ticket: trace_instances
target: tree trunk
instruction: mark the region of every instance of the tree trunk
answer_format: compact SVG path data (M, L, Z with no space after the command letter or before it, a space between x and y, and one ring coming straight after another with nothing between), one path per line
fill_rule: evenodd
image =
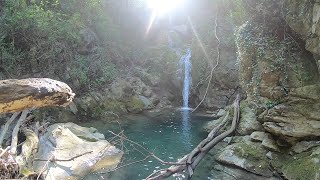
M22 111L28 109L43 107L48 106L65 106L69 104L73 99L75 95L72 91L70 87L66 84L62 82L46 78L31 78L27 79L22 79L20 80L16 79L0 80L0 113L6 113Z

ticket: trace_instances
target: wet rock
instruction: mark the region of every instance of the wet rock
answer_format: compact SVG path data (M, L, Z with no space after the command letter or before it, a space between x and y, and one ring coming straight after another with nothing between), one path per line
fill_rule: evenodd
M36 154L36 158L46 160L54 157L55 161L53 162L48 162L48 168L45 168L43 172L45 179L65 179L69 178L76 179L83 177L90 172L100 171L103 167L105 170L112 169L117 166L121 159L123 152L115 147L105 140L102 140L104 136L92 128L86 128L78 126L72 123L67 124L55 124L49 127L47 132L40 139L40 145L38 153ZM38 172L42 171L46 161L35 161L34 167ZM58 161L60 160L66 160L64 161ZM79 155L79 157L75 156Z

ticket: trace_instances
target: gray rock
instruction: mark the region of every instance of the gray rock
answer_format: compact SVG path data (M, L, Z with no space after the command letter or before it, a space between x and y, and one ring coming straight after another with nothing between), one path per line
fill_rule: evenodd
M257 131L256 131L252 133L251 134L250 136L251 140L261 142L265 139L269 137L268 136L271 134L265 132Z
M282 167L279 170L283 175L286 179L313 179L318 180L320 176L320 147L317 147L305 152L291 156L287 156L283 157L283 155L279 155L277 159L275 159L280 166L278 167Z
M147 97L139 95L139 99L144 103L144 108L146 109L151 108L152 104L152 101L147 98Z
M55 124L49 127L47 132L40 139L40 146L35 158L44 159L49 159L54 157L55 161L53 162L48 162L47 168L43 170L44 179L79 179L79 177L83 177L90 172L96 172L102 170L103 167L104 170L113 169L117 166L121 159L123 152L115 147L105 140L100 140L104 137L93 128L86 128L78 126L72 123L68 123L66 124ZM37 172L42 172L43 168L47 162L45 161L35 161L34 167ZM69 161L58 161L61 160L67 160L71 158L75 158ZM92 142L87 141L89 138ZM80 155L79 158L75 156ZM96 141L92 140L96 139Z
M256 143L248 141L244 141L246 142L241 142L230 145L225 148L220 154L217 158L218 161L222 163L233 165L240 168L244 169L252 173L266 177L271 177L273 176L273 172L269 169L268 160L265 155L266 155L267 151L262 147L260 143Z
M273 159L273 154L270 150L266 155L267 158L271 160Z
M238 133L242 135L248 135L255 131L263 131L263 129L261 123L257 120L257 116L255 112L252 108L250 108L246 102L242 102L244 103L241 103L241 117L237 130Z
M307 151L311 148L318 146L320 146L320 141L302 141L300 142L299 142L292 147L292 150L296 153L301 153Z
M69 107L70 111L74 114L77 114L78 110L76 104L73 102L72 101L69 105Z
M273 138L271 136L267 136L267 138L263 139L262 144L262 146L269 150L276 151L276 152L280 152L280 150Z
M272 177L265 177L251 173L245 170L240 169L226 166L223 166L219 164L215 165L213 170L211 172L211 176L209 176L213 179L233 180L237 179L242 180L280 180L280 178Z
M220 117L222 116L227 112L223 109L219 109L218 114L217 112L217 117Z
M262 146L270 150L279 152L280 151L275 141L272 137L271 134L265 132L261 132L255 131L257 132L253 132L250 136L251 140L255 141L262 142Z

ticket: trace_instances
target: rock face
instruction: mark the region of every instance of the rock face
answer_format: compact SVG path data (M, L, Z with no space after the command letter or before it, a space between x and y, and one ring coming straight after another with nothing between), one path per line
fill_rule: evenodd
M314 56L316 60L319 71L320 69L320 45L319 47L320 39L320 20L319 22L320 14L320 2L316 0L317 1L310 1L304 0L300 1L290 0L286 0L285 5L287 10L286 15L286 20L289 26L303 38L305 42L305 49L311 52Z
M97 132L97 130L93 128L84 128L72 123L68 123L64 124L56 124L52 125L40 140L40 146L36 158L44 160L54 158L54 161L48 163L48 168L46 168L43 174L46 179L78 179L85 176L86 174L104 169L105 170L112 169L116 167L120 161L123 154L123 152L112 145L104 139L104 135ZM35 161L34 167L39 173L45 165L46 161Z
M268 2L264 10L268 12L268 21L262 24L260 15L253 15L253 19L241 27L237 33L237 44L240 63L240 79L241 86L245 89L247 96L247 101L255 111L252 117L259 117L259 121L263 124L264 129L277 136L300 139L320 136L319 102L319 73L316 62L313 55L306 50L301 48L297 41L292 38L286 38L286 36L278 36L278 29L271 24L281 24L281 19L276 18L280 7L278 2ZM305 1L298 1L302 4L296 2L288 5L288 19L292 16L298 19L297 24L291 26L295 31L294 27L301 28L296 31L304 38L309 37L309 32L304 32L309 30L307 21L302 21L301 16L309 15L313 12L308 12L309 6L304 6ZM296 16L292 15L303 5L303 10ZM257 0L256 5L265 3ZM293 32L291 37L297 37ZM273 6L274 11L270 11ZM241 121L246 121L247 117Z
M241 118L238 130L239 135L251 135L236 138L219 153L214 157L218 162L232 166L223 168L217 166L213 167L232 173L234 177L239 177L239 172L231 169L236 167L266 178L284 179L320 179L320 149L319 145L320 129L320 78L319 73L320 45L320 1L297 0L285 0L281 1L275 0L266 1L260 0L247 0L247 10L250 20L239 28L236 34L236 42L238 50L238 56L240 63L240 83L247 96L246 100L241 105ZM211 123L210 130L217 124ZM241 174L242 178L246 176Z
M265 140L270 134L263 132L255 132L250 136L235 136L229 145L224 142L221 143L212 150L210 154L213 159L207 163L210 168L214 179L270 179L275 180L284 178L289 180L306 179L319 179L320 166L319 162L320 154L320 145L318 141L305 142L298 144L291 148L286 147L286 151L279 152L275 151L269 151L268 147L265 146L260 142ZM200 167L204 169L209 167ZM212 162L214 160L217 162Z
M320 131L320 115L319 111L320 105L320 101L318 96L318 92L320 91L319 85L314 85L305 86L300 88L295 88L290 92L286 102L279 104L268 110L263 119L264 122L263 125L266 130L274 134L288 136L298 138L309 138L313 137L320 136L319 129ZM306 91L310 91L310 94L306 95Z
M193 104L197 105L203 98L207 88L208 78L213 67L217 65L213 72L212 80L207 95L202 104L202 107L211 110L223 108L233 102L235 95L234 93L237 89L239 85L239 65L237 62L236 47L234 41L234 26L228 19L229 15L229 11L222 11L202 8L197 11L196 16L192 19L197 31L201 30L199 34L200 39L194 38L192 46L192 82L193 86L191 94L191 100ZM217 20L218 25L217 32L220 42L220 59L217 60L218 53L217 51L218 41L214 35L215 27L213 26L212 19L216 19L216 11L220 11ZM229 3L225 2L219 2L219 6L224 6ZM209 33L203 31L213 32Z

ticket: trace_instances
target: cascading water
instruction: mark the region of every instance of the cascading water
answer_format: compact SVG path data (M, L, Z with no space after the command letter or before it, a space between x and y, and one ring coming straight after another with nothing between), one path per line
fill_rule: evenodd
M191 74L192 64L190 58L191 60L191 48L187 48L187 50L185 54L183 55L182 56L181 49L176 46L172 39L170 35L169 35L168 39L169 45L170 48L174 50L177 55L177 56L181 57L179 62L182 67L183 67L184 73L183 89L182 93L183 101L183 105L182 109L186 110L190 110L189 106L189 98L191 82L192 78Z
M191 49L189 48L188 47L187 52L184 56L181 57L180 62L184 67L184 76L183 89L182 93L183 99L183 109L189 109L189 105L188 107L189 101L189 95L192 77L191 76L191 71L192 65L190 60L191 56Z

